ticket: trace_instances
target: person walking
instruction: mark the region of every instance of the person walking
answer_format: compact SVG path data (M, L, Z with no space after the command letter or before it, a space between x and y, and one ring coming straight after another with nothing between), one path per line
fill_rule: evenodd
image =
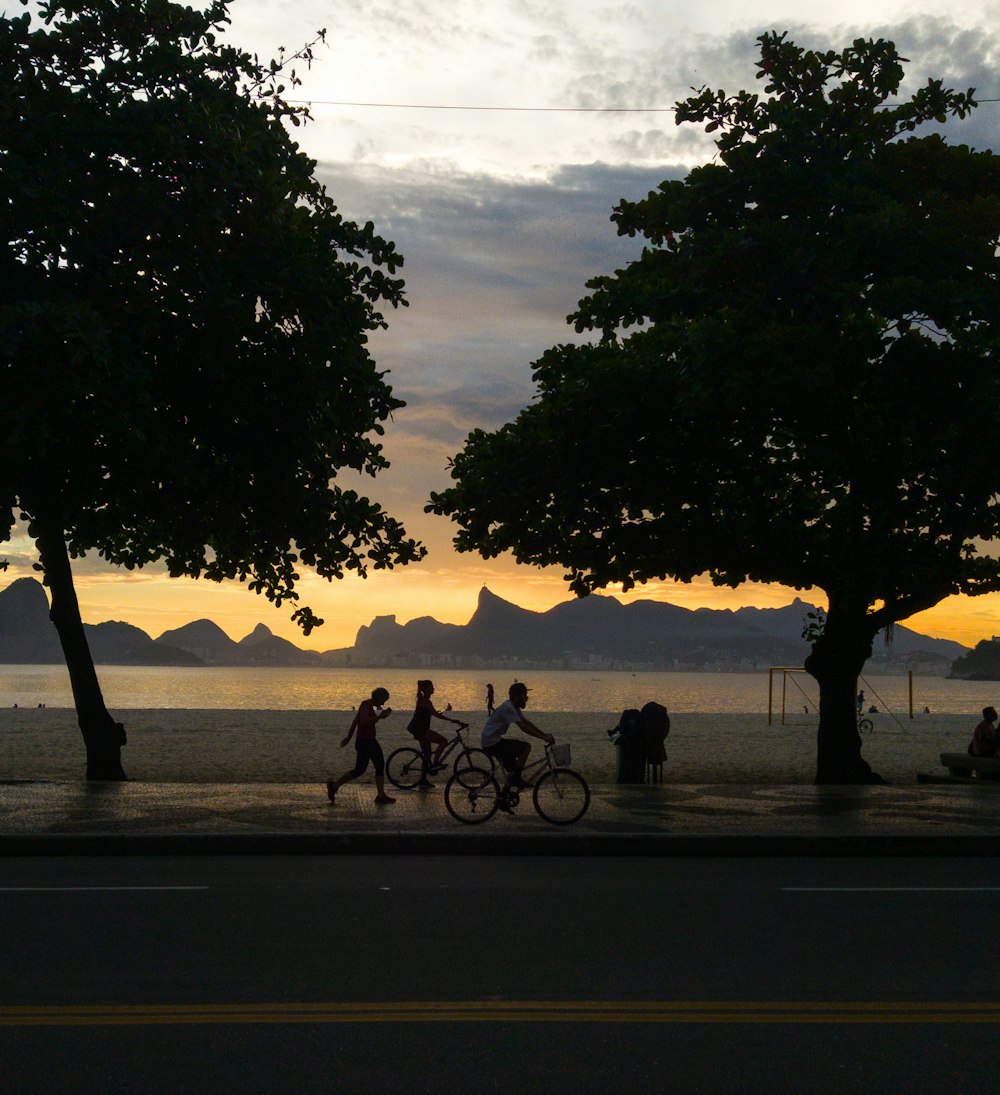
M360 703L349 730L340 745L344 749L357 733L355 746L357 759L355 767L335 780L328 781L326 785L328 799L333 804L337 792L343 784L364 774L370 763L374 768L377 793L374 801L378 804L390 804L397 801L385 793L384 784L385 761L383 751L376 737L377 722L386 718L392 713L392 709L384 706L390 695L385 688L379 687L372 690L371 697Z
M437 718L461 726L460 720L454 719L436 709L431 699L435 690L431 680L418 680L417 685L417 693L414 713L407 728L420 745L424 761L423 773L416 787L428 789L434 786L428 779L428 772L440 763L441 754L448 741L447 737L430 728L431 718ZM437 746L432 760L431 751L433 745Z
M492 683L487 683L486 690L486 704L488 716L493 713L495 705L495 698L494 687Z

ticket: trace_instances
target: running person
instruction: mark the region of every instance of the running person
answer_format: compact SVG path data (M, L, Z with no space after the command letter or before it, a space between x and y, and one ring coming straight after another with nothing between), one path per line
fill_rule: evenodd
M419 680L417 684L417 692L415 710L407 729L420 745L424 761L424 770L417 786L426 789L434 786L427 778L428 769L440 763L441 754L448 741L447 737L430 728L431 718L437 718L461 726L460 720L451 718L434 707L431 698L435 690L432 680ZM437 746L432 760L431 753L432 744Z
M376 727L379 720L386 718L392 713L392 709L382 707L389 698L389 691L380 687L372 691L371 698L361 702L347 734L341 743L342 749L348 745L357 730L356 748L357 760L355 767L336 780L328 781L326 785L328 797L331 803L335 801L336 793L343 784L364 774L370 762L374 767L377 792L375 802L379 804L390 804L397 801L385 793L384 784L385 763L382 749L376 738Z
M555 738L541 730L522 715L528 701L528 689L523 683L517 682L509 687L509 699L494 710L488 717L481 735L481 744L484 752L500 761L506 771L510 774L509 781L511 786L522 789L528 785L521 773L527 760L531 747L529 742L515 738L508 739L504 737L509 727L514 725L530 736L538 738L550 745L554 744Z

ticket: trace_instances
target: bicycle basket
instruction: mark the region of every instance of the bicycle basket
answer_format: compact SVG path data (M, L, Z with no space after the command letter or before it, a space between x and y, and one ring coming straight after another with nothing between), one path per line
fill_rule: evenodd
M553 763L558 766L568 766L571 762L571 748L569 743L561 743L551 746L551 752Z

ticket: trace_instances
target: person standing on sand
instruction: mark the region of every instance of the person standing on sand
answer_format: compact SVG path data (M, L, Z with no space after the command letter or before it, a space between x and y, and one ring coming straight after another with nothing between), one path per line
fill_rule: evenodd
M356 748L357 760L355 767L336 780L328 781L326 785L329 802L333 803L337 792L343 784L364 774L370 762L374 767L377 792L375 800L376 804L390 804L397 801L385 793L384 784L385 759L382 749L376 738L376 727L379 720L386 718L392 713L392 708L382 707L389 698L389 692L380 686L372 691L371 698L360 703L348 733L341 743L342 749L348 745L357 730Z
M486 687L486 703L488 716L494 712L495 699L494 686L489 682Z
M407 729L420 745L424 761L424 769L417 787L428 789L434 786L427 778L428 771L440 763L441 754L448 740L445 736L432 729L430 723L432 717L444 720L459 726L463 725L459 720L450 718L445 714L436 710L431 699L434 692L433 681L421 680L417 682L417 692L415 710ZM432 744L437 746L433 759L431 755Z

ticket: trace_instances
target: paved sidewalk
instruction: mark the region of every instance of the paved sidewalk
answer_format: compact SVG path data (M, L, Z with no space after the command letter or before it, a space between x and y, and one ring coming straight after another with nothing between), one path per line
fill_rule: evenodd
M433 791L397 792L394 806L375 806L373 784L347 784L331 806L322 784L181 784L0 781L0 855L61 854L212 854L347 853L663 855L844 854L996 855L1000 850L1000 786L940 785L853 787L734 785L594 786L589 812L575 825L557 828L539 818L526 795L513 816L498 814L482 825L466 826L455 822L445 810L441 784Z

